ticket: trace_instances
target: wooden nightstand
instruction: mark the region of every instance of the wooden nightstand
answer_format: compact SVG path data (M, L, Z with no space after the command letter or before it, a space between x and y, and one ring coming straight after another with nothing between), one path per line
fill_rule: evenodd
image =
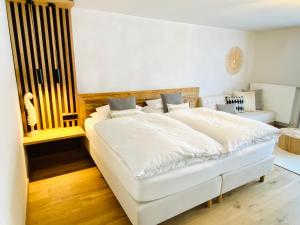
M26 146L43 143L54 141L56 141L73 138L81 137L85 137L85 131L79 126L74 126L76 127L61 128L45 130L40 131L35 135L30 137L28 136L23 138L23 142L24 146Z
M39 131L36 135L30 137L28 136L23 138L23 142L26 154L28 172L30 181L33 181L63 174L94 166L93 162L89 154L84 148L83 141L85 137L85 131L79 126L74 127L60 128Z

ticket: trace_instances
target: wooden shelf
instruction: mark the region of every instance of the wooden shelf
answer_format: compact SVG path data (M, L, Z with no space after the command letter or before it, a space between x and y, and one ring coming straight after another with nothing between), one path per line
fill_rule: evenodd
M52 141L64 140L65 139L80 137L84 137L85 135L85 131L79 126L74 126L76 127L59 128L39 131L36 135L32 136L31 137L27 136L23 138L23 142L24 146L32 145L37 144L44 143Z

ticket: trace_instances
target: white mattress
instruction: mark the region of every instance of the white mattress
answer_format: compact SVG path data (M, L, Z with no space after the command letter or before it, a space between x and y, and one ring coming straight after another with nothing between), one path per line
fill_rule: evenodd
M268 111L256 110L258 111L253 112L249 112L239 113L238 115L245 118L252 119L266 123L274 122L276 117L276 114L274 112Z
M271 156L275 145L274 141L269 141L251 146L241 151L239 151L223 159L219 160L208 161L204 163L196 164L175 170L146 179L140 180L135 179L125 164L121 160L99 135L92 129L97 122L97 120L90 118L85 121L86 133L92 147L108 166L110 164L111 169L132 197L134 199L139 202L144 202L151 201L165 197L194 186L222 174L264 159Z

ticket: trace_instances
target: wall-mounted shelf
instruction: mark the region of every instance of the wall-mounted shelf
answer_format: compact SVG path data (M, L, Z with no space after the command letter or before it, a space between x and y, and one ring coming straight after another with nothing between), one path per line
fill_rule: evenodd
M53 141L57 141L66 139L79 137L83 137L85 136L85 132L80 126L77 126L73 127L62 128L43 130L39 131L36 135L32 136L27 136L23 138L23 142L24 146L32 145L37 144L49 142Z

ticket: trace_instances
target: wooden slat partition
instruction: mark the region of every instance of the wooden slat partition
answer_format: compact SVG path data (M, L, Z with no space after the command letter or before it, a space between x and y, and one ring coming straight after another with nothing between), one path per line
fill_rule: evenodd
M35 7L36 12L36 16L38 35L38 43L40 51L40 57L42 69L44 88L44 95L46 104L45 105L47 114L46 115L48 124L45 123L44 126L51 129L53 127L52 124L52 120L50 103L50 99L48 83L45 61L44 44L44 40L42 32L41 17L40 11L40 7Z
M48 20L47 7L43 6L42 5L43 13L43 20L45 36L46 53L47 57L48 67L48 79L50 80L49 85L50 83L51 102L52 113L54 120L54 126L52 127L58 128L58 116L57 107L56 90L54 81L53 76L53 69L51 53L50 44L50 40L49 29Z
M69 9L73 7L74 3L72 0L32 0L33 4L35 5L48 6L49 4L50 3L55 5L56 7ZM25 0L7 0L7 2L13 2L18 3L25 4L29 1Z
M29 21L32 40L32 46L34 59L34 63L33 78L36 73L38 67L39 69L39 62L37 56L38 56L36 42L37 44L36 35L36 31L34 25L33 27L34 22L33 15L33 9L32 5L29 5ZM37 85L39 98L38 98L40 106L40 111L42 119L42 126L45 127L46 125L46 115L45 110L43 93L41 84L34 82ZM33 79L35 79L34 77ZM38 124L39 126L39 123Z
M71 8L74 3L68 0L35 0L31 1L19 0L6 0L8 18L17 84L23 123L24 134L32 130L27 124L26 112L23 99L26 92L31 92L34 96L33 101L38 121L34 129L50 129L71 126L76 126L78 123L77 102L77 91L75 75L75 69L71 22Z
M76 73L75 66L74 45L73 47L72 25L71 22L72 21L71 17L71 13L69 9L68 11L68 25L69 35L70 53L71 61L72 75L73 81L72 83L74 84L72 88L73 88L73 95L75 99L74 100L73 109L73 113L77 112L77 106L78 98L77 89L73 87L77 87ZM78 126L77 121L73 121L73 126Z
M68 83L68 87L67 85L68 91L69 99L73 99L73 95L71 77L71 67L70 60L69 55L70 57L69 46L68 41L69 41L68 37L67 26L67 20L66 16L67 10L63 10L62 15L63 26L64 34L64 42L65 46L64 46L65 51L66 63L67 72L68 76L67 75ZM73 101L69 101L70 105L69 104L70 109L70 113L72 113L74 112L74 108Z
M60 13L62 11L57 8L56 9L56 20L58 43L58 47L60 63L61 72L62 80L62 88L63 106L63 113L69 113L68 97L67 92L66 74L65 71L65 63L64 59L65 59L63 52L62 37L61 22L61 18ZM69 124L69 123L67 122L65 123L68 128Z
M51 32L51 42L53 58L53 67L56 69L58 69L58 61L57 56L58 58L56 47L56 38L54 24L53 19L54 21L54 15L56 11L55 8L51 7L49 7L50 26ZM57 84L54 84L56 89L58 104L58 117L60 125L60 127L63 127L62 112L62 107L61 94L61 90L60 83L55 83Z
M8 21L10 34L11 44L12 48L15 71L16 75L16 79L18 88L18 93L19 99L22 99L23 97L22 86L18 60L16 43L16 39L13 26L12 15L11 11L12 13L11 5L13 5L9 3L5 6L7 7L8 17ZM26 118L24 102L23 101L19 101L20 103L21 112L22 122L25 134L26 133L28 132L26 121Z
M25 92L26 93L29 91L27 74L26 69L25 60L25 56L23 43L22 36L21 26L19 14L19 8L17 3L13 3L14 7L15 16L16 22L15 20L16 26L16 30L19 47L19 53L21 64L22 71L19 75L24 82L24 86Z
M36 112L37 112L37 129L39 129L41 128L40 121L40 113L38 101L37 99L38 97L36 92L35 83L33 72L33 64L31 56L31 49L32 49L30 45L29 34L28 35L30 29L28 26L27 16L26 13L26 9L25 7L29 5L21 4L22 15L23 23L24 36L25 41L25 45L27 56L26 58L28 71L29 72L29 76L30 84L28 83L30 86L31 91L33 95L33 100Z

